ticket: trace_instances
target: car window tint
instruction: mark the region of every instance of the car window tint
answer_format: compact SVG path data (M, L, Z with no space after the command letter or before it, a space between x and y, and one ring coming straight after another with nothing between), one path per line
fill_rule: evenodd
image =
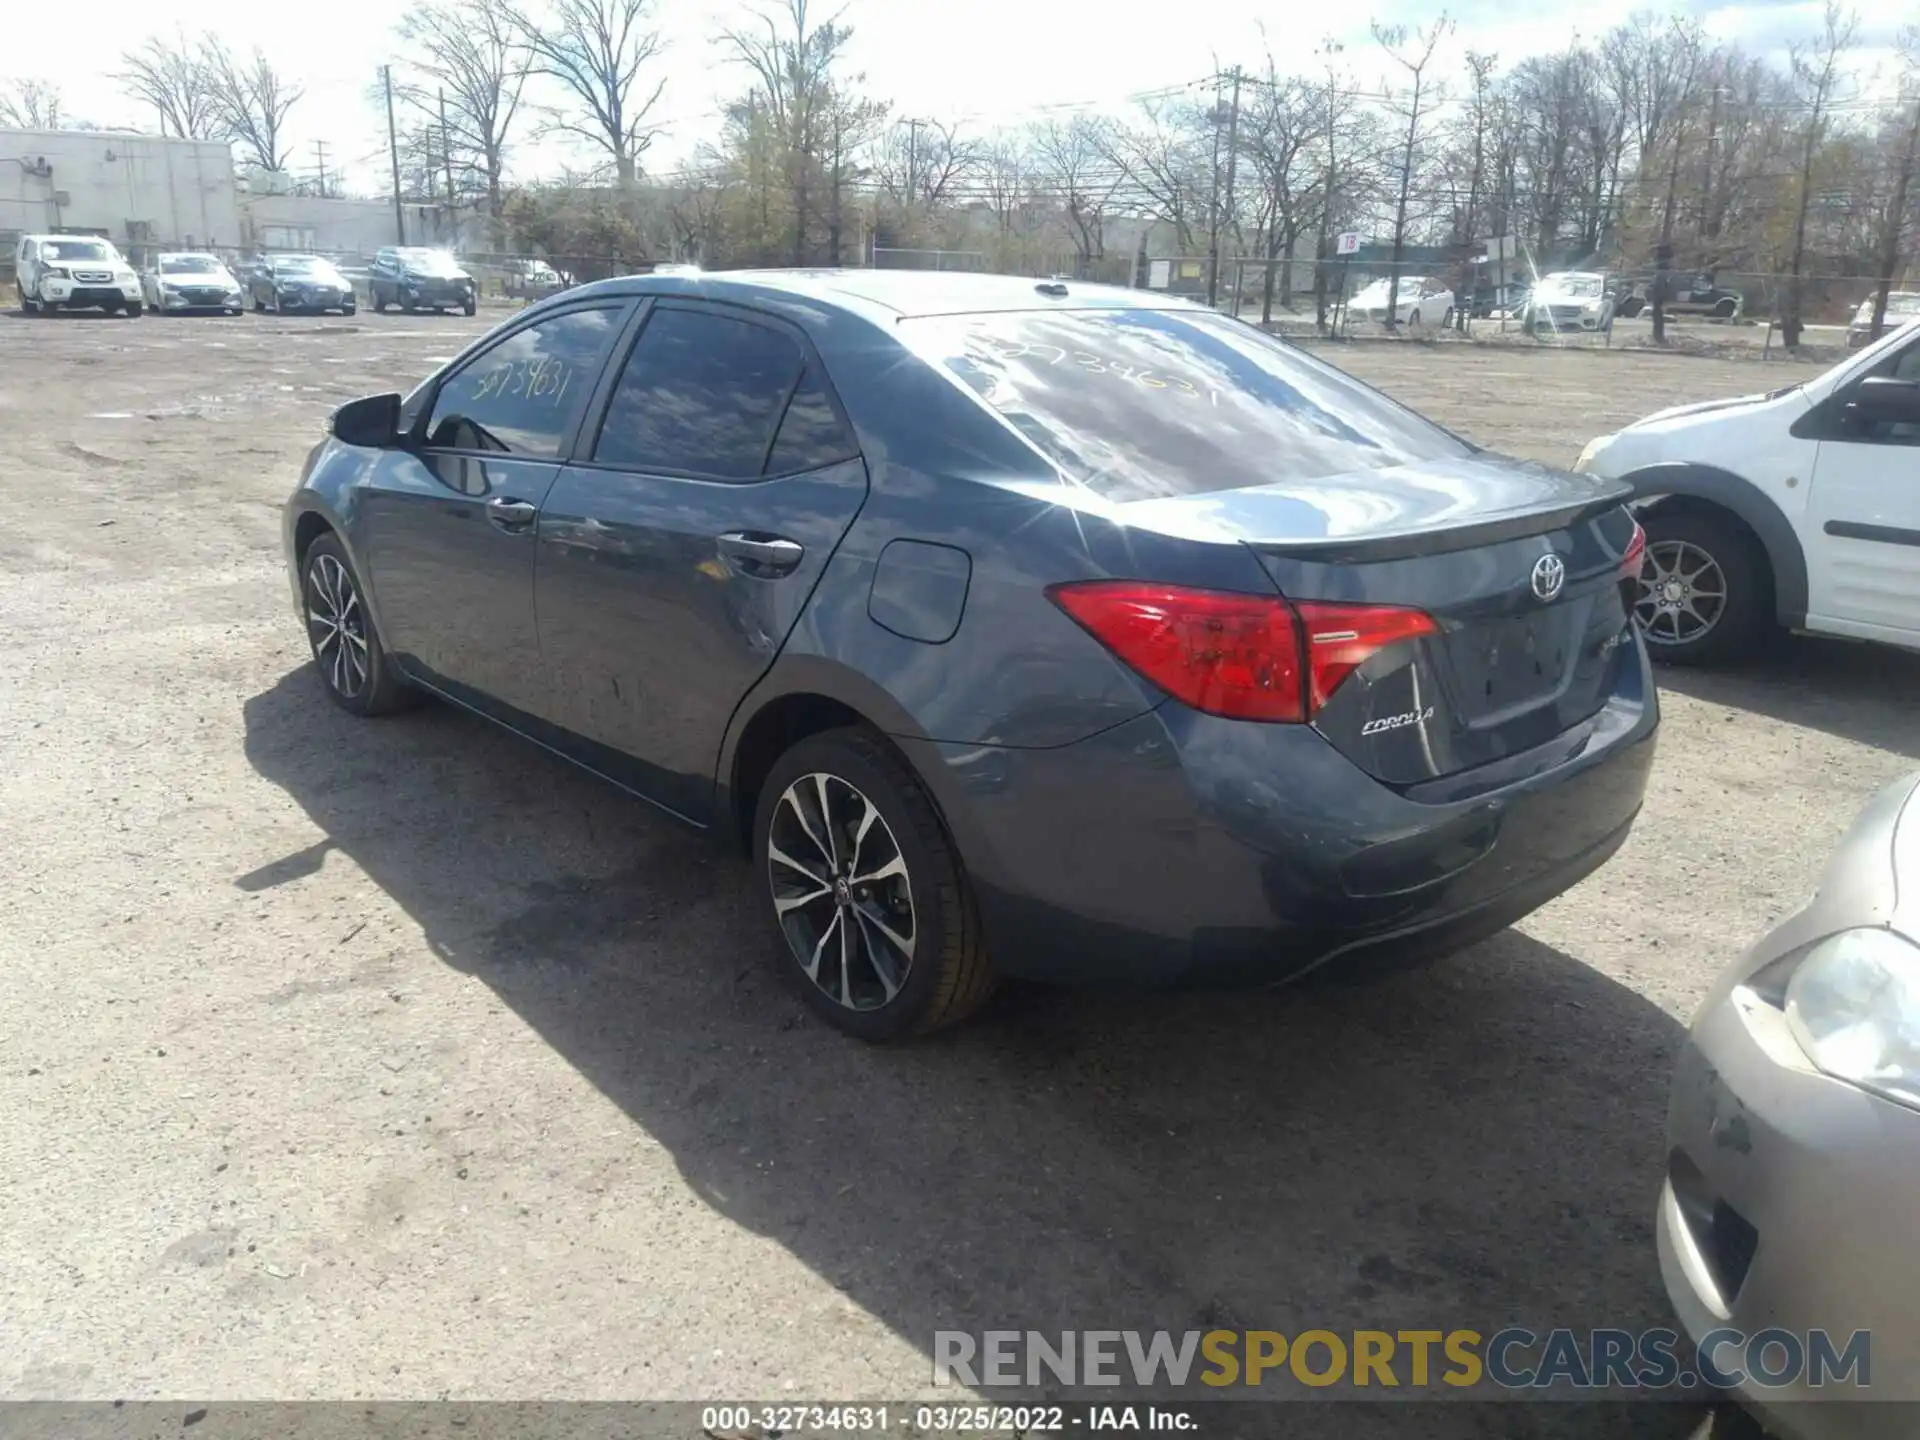
M609 465L741 479L759 477L770 441L803 362L799 343L780 330L717 314L663 307L650 318L630 356L609 405L595 451L594 460Z
M427 443L437 448L492 450L535 458L556 457L574 408L592 388L623 316L619 307L572 311L515 332L471 361L446 381L436 396L427 431Z
M1471 447L1375 390L1244 323L1203 312L1122 309L921 317L902 321L898 332L918 353L949 370L1072 478L1108 499L1126 501L1311 479L1472 454Z
M784 415L765 469L769 475L793 474L817 469L854 456L858 448L833 406L816 367L809 365L803 374Z

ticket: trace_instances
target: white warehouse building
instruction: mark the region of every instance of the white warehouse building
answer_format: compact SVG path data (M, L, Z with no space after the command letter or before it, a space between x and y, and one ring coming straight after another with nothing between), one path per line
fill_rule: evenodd
M226 142L100 131L0 129L0 256L9 264L19 235L57 230L93 232L107 237L126 250L141 247L234 247L243 242L231 148Z

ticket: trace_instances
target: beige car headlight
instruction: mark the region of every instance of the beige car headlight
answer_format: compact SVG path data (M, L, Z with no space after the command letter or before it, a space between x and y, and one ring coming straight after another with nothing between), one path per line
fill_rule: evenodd
M1888 929L1854 929L1830 937L1809 948L1788 983L1784 1002L1788 1026L1810 1059L1820 1071L1906 1105L1920 1109L1920 948Z

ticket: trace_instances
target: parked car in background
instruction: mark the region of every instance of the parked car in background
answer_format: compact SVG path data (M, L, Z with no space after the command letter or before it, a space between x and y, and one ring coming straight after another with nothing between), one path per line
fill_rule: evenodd
M1614 296L1608 290L1606 276L1601 272L1564 271L1548 273L1535 282L1520 317L1528 329L1560 331L1572 330L1593 331L1608 329L1614 316Z
M339 311L346 316L356 314L356 294L352 284L330 260L310 255L271 255L258 258L250 275L249 288L254 311L271 310L282 313Z
M1660 1266L1671 1303L1701 1355L1773 1432L1803 1440L1904 1440L1913 1434L1912 1396L1920 1389L1920 1330L1911 1323L1920 1270L1909 1223L1920 1174L1920 777L1912 774L1879 792L1839 842L1813 896L1731 965L1706 997L1676 1064L1668 1117L1667 1172L1658 1202L1656 1232ZM1840 1358L1863 1331L1869 1339L1848 1384L1802 1374L1783 1387L1768 1387L1726 1370L1752 1355L1735 1344L1710 1354L1709 1336L1731 1330L1754 1336L1768 1330L1802 1336L1823 1331Z
M1677 663L1708 664L1746 654L1777 626L1920 649L1920 327L1908 325L1806 382L1755 395L1667 409L1589 443L1574 468L1631 485L1648 539L1637 610L1653 656Z
M448 251L423 247L385 247L377 253L367 272L372 308L382 313L392 304L410 312L424 307L437 313L450 308L460 308L467 316L477 313L477 287L473 278Z
M1404 276L1400 279L1397 298L1392 301L1397 322L1411 327L1443 326L1449 323L1454 307L1454 292L1442 280L1424 276ZM1386 323L1389 319L1391 280L1380 278L1356 293L1347 304L1349 320L1363 320Z
M167 252L156 255L151 264L139 273L145 304L157 313L189 313L195 311L211 311L237 315L243 313L246 297L243 287L219 256L205 253Z
M1727 320L1737 318L1744 311L1744 298L1740 291L1715 285L1710 275L1698 275L1689 280L1680 280L1670 276L1664 308L1669 315L1695 315ZM1654 277L1638 283L1630 294L1622 294L1616 310L1622 318L1634 318L1651 312Z
M1892 291L1889 295L1884 317L1884 330L1891 330L1920 319L1920 292ZM1869 342L1872 337L1872 319L1876 297L1870 294L1858 307L1848 326L1848 348L1858 348Z
M1485 283L1475 287L1471 304L1471 319L1496 319L1505 314L1517 314L1523 308L1529 288L1523 283L1509 283L1503 286L1497 283Z
M820 1015L855 1035L887 1039L959 1020L985 999L997 974L1109 984L1269 982L1365 958L1443 953L1501 929L1605 863L1635 822L1653 757L1658 705L1630 603L1641 541L1622 486L1484 453L1313 355L1200 306L1144 291L999 276L852 270L626 276L550 297L475 343L408 395L372 396L339 409L284 512L288 573L326 695L352 714L375 715L430 690L533 738L694 823L746 841L789 977Z
M139 277L111 241L94 236L27 234L19 238L14 256L15 277L22 310L29 315L46 315L60 310L93 309L139 317L144 307Z
M538 259L507 260L503 268L503 287L507 295L519 298L539 298L563 288L562 276L548 262Z

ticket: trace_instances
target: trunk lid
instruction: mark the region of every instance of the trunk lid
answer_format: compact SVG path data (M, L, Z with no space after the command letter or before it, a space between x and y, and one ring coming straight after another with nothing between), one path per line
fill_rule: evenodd
M1310 722L1344 755L1383 782L1409 786L1546 747L1597 713L1616 689L1620 665L1638 662L1630 638L1630 601L1620 567L1634 531L1623 485L1481 454L1470 458L1130 505L1128 520L1199 539L1239 538L1288 600L1416 608L1434 619L1439 633L1396 642L1370 656L1336 689Z

